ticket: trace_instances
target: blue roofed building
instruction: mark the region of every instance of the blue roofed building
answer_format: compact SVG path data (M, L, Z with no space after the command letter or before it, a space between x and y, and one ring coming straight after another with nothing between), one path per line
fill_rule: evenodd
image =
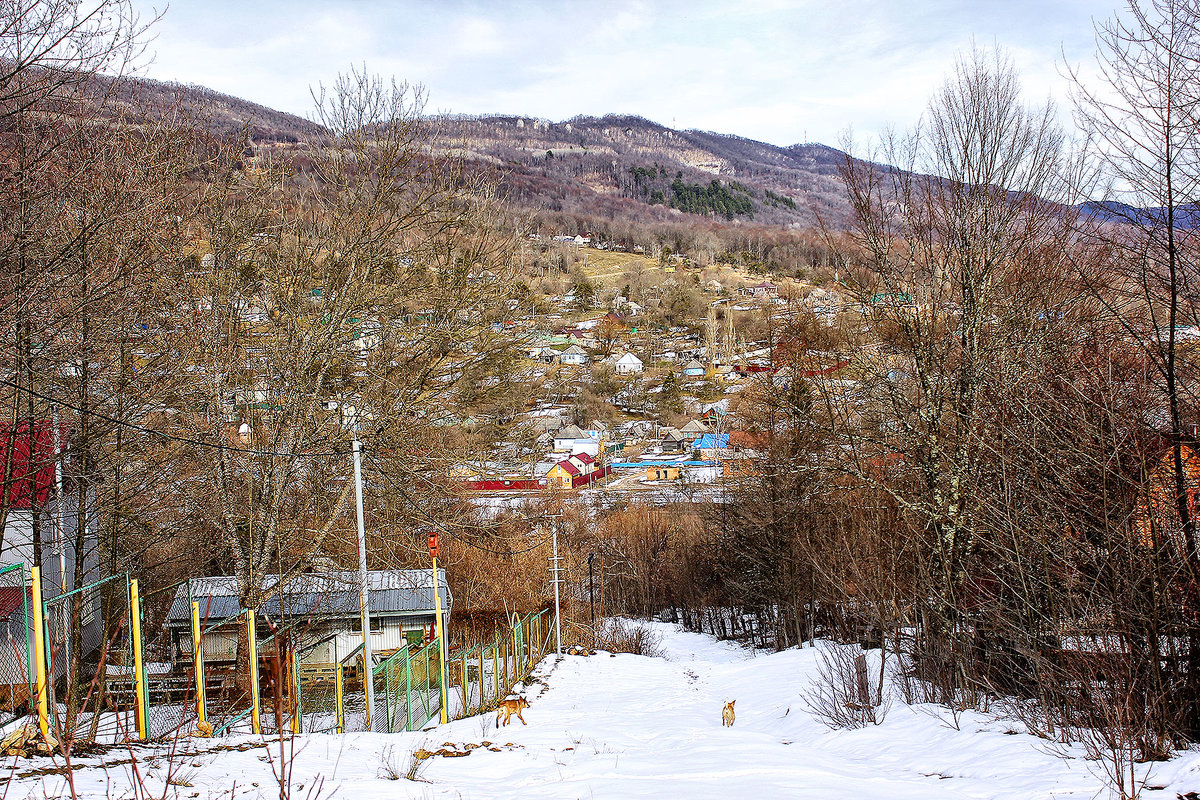
M729 448L729 434L716 434L710 433L703 435L696 439L693 445L693 449L699 452L701 460L713 460Z
M358 571L330 571L296 575L280 587L278 576L268 575L263 582L269 596L256 610L256 633L260 643L282 633L302 663L334 664L348 661L362 646L359 575ZM202 632L201 647L206 663L234 662L239 634L244 623L235 578L229 575L194 579L178 588L164 623L170 634L172 660L192 661L191 602L198 601ZM368 572L372 648L378 660L408 645L418 645L431 633L435 617L431 570L374 570ZM438 570L438 587L443 609L443 629L448 628L453 600L442 569Z

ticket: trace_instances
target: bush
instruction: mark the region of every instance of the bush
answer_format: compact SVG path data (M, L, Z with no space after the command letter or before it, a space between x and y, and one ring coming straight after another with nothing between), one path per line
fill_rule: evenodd
M645 623L619 618L604 621L597 630L597 649L615 653L626 653L661 658L664 654L661 648L661 636Z
M872 675L866 664L866 654L856 645L830 645L819 650L817 676L803 696L803 702L809 712L831 729L856 729L883 723L888 707L883 700L878 675Z

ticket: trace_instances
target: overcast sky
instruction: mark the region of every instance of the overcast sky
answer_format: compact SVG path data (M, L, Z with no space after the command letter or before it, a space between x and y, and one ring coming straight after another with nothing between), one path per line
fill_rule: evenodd
M888 125L912 125L932 92L952 67L956 55L974 43L1003 46L1019 66L1030 101L1065 97L1062 62L1088 62L1093 48L1092 19L1110 16L1116 2L1073 0L657 0L596 2L405 0L174 0L155 29L148 76L203 85L284 111L308 116L311 106L309 87L330 80L353 64L384 75L425 84L431 112L520 114L559 121L579 114L634 113L675 128L696 128L734 134L782 145L806 141L835 144L847 126L868 137ZM137 0L145 16L163 4Z

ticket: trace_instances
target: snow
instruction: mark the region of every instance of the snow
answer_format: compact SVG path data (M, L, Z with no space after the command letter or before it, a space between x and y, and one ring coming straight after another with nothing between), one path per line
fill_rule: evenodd
M545 659L525 692L531 706L522 713L527 721L496 730L494 713L406 734L310 734L296 737L292 780L294 796L317 798L496 798L528 800L571 798L669 798L740 800L755 798L818 798L822 800L984 798L1023 800L1107 797L1097 763L1084 760L1081 748L1058 748L1019 731L1019 725L972 712L958 714L956 729L947 710L893 702L883 724L858 730L831 731L806 710L801 695L815 675L819 650L811 648L766 654L660 623L645 623L662 636L663 657L603 653ZM215 741L188 740L178 770L171 777L165 748L135 746L128 752L76 759L75 788L81 798L129 797L131 765L118 763L134 754L150 795L186 798L279 797L272 770L279 762L279 743L240 735ZM1151 783L1169 790L1147 792L1144 797L1172 797L1200 787L1200 753L1189 753L1154 767ZM21 761L9 798L58 796L64 791L62 775L27 775L43 761ZM415 749L439 750L448 743L465 757L434 756L421 762L416 781L405 779ZM724 700L736 699L736 724L730 729L720 725Z

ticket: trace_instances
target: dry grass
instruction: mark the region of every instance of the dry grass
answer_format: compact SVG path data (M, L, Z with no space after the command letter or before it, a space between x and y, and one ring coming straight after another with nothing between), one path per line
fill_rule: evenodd
M625 272L636 265L643 267L647 273L661 273L657 261L644 255L631 253L606 251L590 249L580 249L577 264L589 278L611 283L618 281L623 278ZM583 263L586 255L586 264Z
M627 653L660 658L663 654L661 647L661 636L644 623L620 618L614 618L603 622L597 629L597 649L613 653Z

